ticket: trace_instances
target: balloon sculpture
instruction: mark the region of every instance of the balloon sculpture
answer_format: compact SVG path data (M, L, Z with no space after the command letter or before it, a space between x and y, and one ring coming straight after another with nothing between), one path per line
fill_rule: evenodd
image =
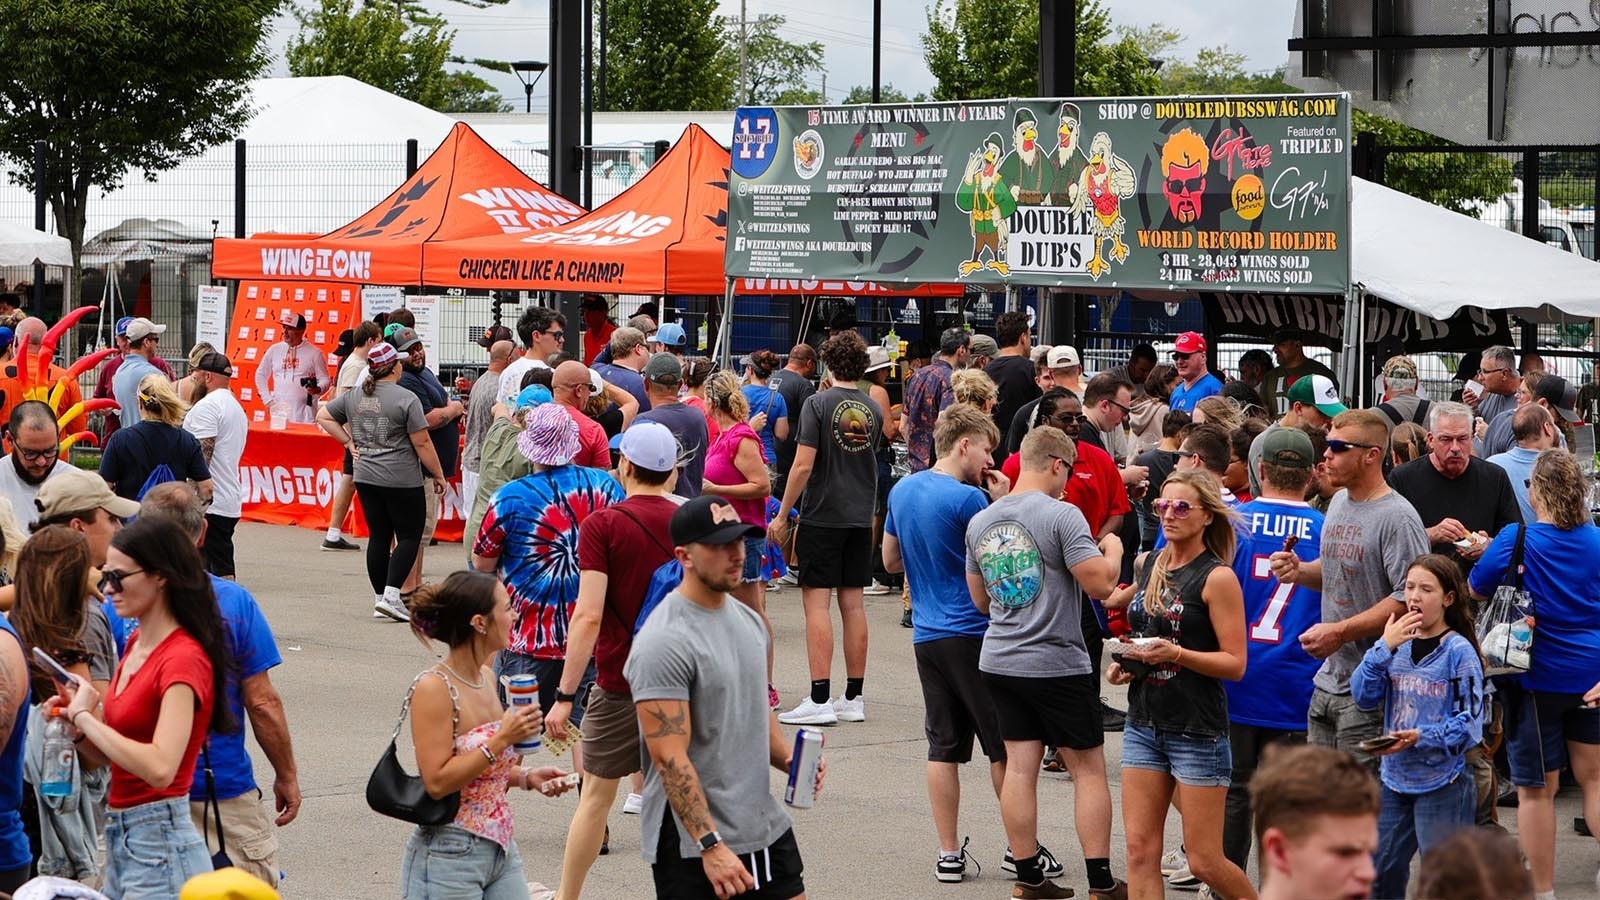
M37 367L30 365L28 334L20 338L17 354L19 380L23 387L24 399L46 402L58 417L58 426L64 429L67 423L83 414L119 408L115 400L108 398L79 401L63 413L60 408L67 384L76 382L81 374L92 369L117 352L115 348L107 348L88 355L75 362L53 381L49 380L50 366L60 340L65 332L91 313L98 311L96 306L85 306L74 310L49 330L40 343L36 358ZM89 430L63 436L59 449L64 453L79 441L98 446L98 437Z

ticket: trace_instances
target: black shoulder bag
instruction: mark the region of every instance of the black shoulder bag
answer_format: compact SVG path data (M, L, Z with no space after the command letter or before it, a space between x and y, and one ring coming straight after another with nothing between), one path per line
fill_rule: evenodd
M418 675L407 692L396 726L387 749L374 769L366 785L366 799L371 809L383 815L424 826L444 825L454 821L460 805L460 791L436 800L428 794L420 777L408 774L399 763L396 746L399 733L404 722L416 687L422 677L432 673L443 680L450 694L452 706L452 746L459 727L459 713L458 696L454 686L441 672L430 669Z

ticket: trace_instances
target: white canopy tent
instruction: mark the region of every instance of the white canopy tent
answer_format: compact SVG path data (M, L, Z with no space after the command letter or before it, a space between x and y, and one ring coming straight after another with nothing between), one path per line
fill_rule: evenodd
M71 244L68 239L29 228L0 222L0 266L28 266L38 263L54 266L72 266Z

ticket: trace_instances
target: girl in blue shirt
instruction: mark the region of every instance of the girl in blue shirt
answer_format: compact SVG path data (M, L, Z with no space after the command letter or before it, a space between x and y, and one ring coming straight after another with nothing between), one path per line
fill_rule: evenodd
M1382 799L1373 897L1405 897L1411 859L1420 850L1423 854L1457 830L1474 825L1477 796L1475 781L1464 765L1467 750L1481 742L1484 678L1466 588L1456 563L1440 554L1425 554L1413 562L1407 573L1405 586L1406 614L1391 615L1381 639L1369 650L1351 677L1351 694L1357 706L1369 710L1383 704L1386 737L1394 739L1389 746L1371 751L1381 757Z

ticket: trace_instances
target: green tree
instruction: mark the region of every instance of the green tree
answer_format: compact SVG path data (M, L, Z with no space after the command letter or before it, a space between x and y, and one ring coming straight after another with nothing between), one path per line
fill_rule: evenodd
M821 42L797 43L785 39L780 33L787 20L783 15L762 14L746 21L743 77L750 104L766 104L780 102L779 97L801 95L810 90L805 87L810 73L822 71L824 48ZM739 58L740 22L731 17L726 20L724 65L738 72ZM738 79L736 75L734 101L739 103Z
M889 103L927 102L930 98L925 93L920 93L913 97L909 97L902 91L896 88L891 84L885 83L880 86L880 102ZM840 103L848 105L872 103L872 91L870 85L857 85L852 87Z
M922 38L927 64L938 83L932 94L935 100L955 100L1037 95L1038 91L1039 18L1037 0L937 0L926 16L928 27ZM1078 12L1078 28L1075 43L1077 66L1075 94L1108 96L1153 94L1158 81L1146 50L1132 34L1116 35L1102 0L1075 0Z
M294 11L301 28L285 49L291 76L345 75L434 109L445 109L450 99L453 79L444 67L449 58L453 33L446 30L443 20L390 3L358 3L354 0L321 0L315 9Z
M467 71L456 70L449 73L445 103L441 111L451 113L489 113L510 112L515 108L489 83L480 77Z
M608 8L607 43L607 84L609 108L622 111L662 111L727 109L732 99L736 75L724 49L725 20L716 14L717 0L610 0Z
M234 136L253 113L247 102L250 82L271 63L265 39L282 0L103 0L93 3L39 2L35 0L0 0L0 59L7 60L0 82L0 152L14 167L12 177L24 184L33 184L33 141L48 141L45 186L60 234L71 240L76 263L84 237L89 189L117 189L131 170L149 177Z

